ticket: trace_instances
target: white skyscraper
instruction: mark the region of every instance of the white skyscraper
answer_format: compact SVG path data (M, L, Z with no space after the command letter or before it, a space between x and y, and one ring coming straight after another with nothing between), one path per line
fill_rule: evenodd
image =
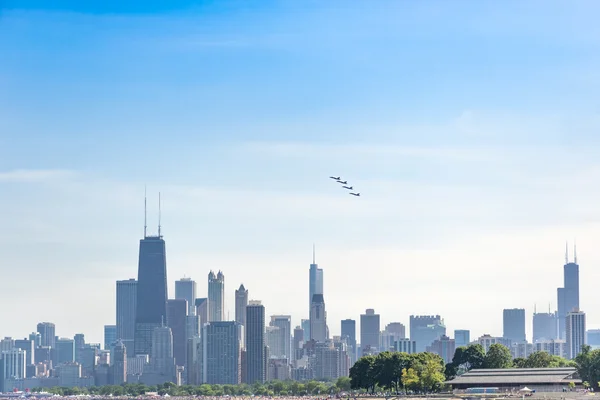
M577 309L568 313L566 317L566 333L567 355L569 359L575 358L581 351L582 347L585 343L586 337L586 318L585 313Z
M292 359L291 332L291 315L272 315L271 318L270 326L279 328L279 337L281 352L282 353L277 356L281 358L286 358L290 363Z
M4 367L0 372L2 372L0 378L3 382L6 379L24 379L26 376L26 351L16 348L12 348L14 349L2 351L0 354L0 358Z

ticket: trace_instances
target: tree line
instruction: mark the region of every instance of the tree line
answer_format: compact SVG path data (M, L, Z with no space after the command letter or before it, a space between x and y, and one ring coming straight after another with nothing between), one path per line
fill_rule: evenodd
M249 396L253 395L260 396L279 396L290 395L297 396L304 395L335 394L350 390L350 378L343 377L333 381L320 381L312 380L304 382L290 381L274 381L262 384L258 383L251 385L246 384L232 385L204 384L196 386L192 385L186 385L178 386L170 382L154 386L149 386L138 383L128 383L120 385L95 386L86 388L70 387L37 388L32 389L33 393L44 391L63 396L83 395L120 396L137 396L156 391L159 395L182 396Z
M492 344L486 353L481 344L474 344L457 348L451 362L446 364L439 355L427 352L412 354L396 352L382 352L375 356L371 355L361 357L350 370L351 389L362 389L373 393L379 388L397 393L404 392L424 393L435 392L442 390L445 382L454 378L459 375L472 369L534 368L550 368L571 366L578 368L581 377L585 380L598 383L600 379L600 351L587 349L574 361L570 361L558 356L552 355L546 352L534 352L526 358L517 358L513 359L509 348L500 344ZM595 367L586 369L583 365L592 365Z

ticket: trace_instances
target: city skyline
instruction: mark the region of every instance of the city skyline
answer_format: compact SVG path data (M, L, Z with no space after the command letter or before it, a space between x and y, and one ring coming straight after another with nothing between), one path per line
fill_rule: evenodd
M24 337L39 321L52 321L60 337L83 332L90 342L102 342L103 326L115 324L115 281L136 278L143 214L140 205L144 188L163 195L163 230L168 249L168 293L173 295L177 278L190 277L198 283L198 297L207 297L205 277L211 269L225 273L225 316L234 317L234 291L242 282L252 298L263 301L268 315L291 315L294 327L307 317L307 276L312 244L317 243L317 262L324 270L324 296L331 335L339 334L339 321L375 308L383 326L393 321L408 325L409 315L442 315L448 330L469 329L473 339L485 333L502 335L502 309L525 308L527 339L532 337L532 309L557 309L557 288L563 287L564 240L577 241L580 270L579 300L589 329L600 328L600 311L593 308L600 256L595 241L600 235L600 191L594 184L600 177L597 109L600 34L594 18L600 5L591 1L581 8L545 1L543 15L531 3L517 6L403 2L367 7L360 2L333 2L328 6L272 1L267 5L201 5L178 0L168 12L150 1L137 6L92 1L77 5L59 0L49 8L37 0L3 6L0 44L0 142L1 274L25 285L6 285L1 298L19 306L0 309L0 329L5 336ZM361 198L353 198L330 186L329 175L340 176L361 190ZM157 201L149 201L149 227L157 228ZM489 292L491 271L495 286L510 289L510 298ZM417 301L409 307L389 301L400 294ZM477 324L470 323L472 313L479 316Z

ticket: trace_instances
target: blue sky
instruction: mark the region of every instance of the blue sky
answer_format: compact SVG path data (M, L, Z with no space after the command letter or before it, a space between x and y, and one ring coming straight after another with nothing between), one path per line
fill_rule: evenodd
M137 241L142 233L144 184L148 186L151 218L156 218L156 192L161 191L170 281L188 275L198 280L203 294L209 269L224 269L231 312L234 290L242 281L255 299L262 299L270 313L291 313L295 323L306 316L307 277L313 241L325 274L325 294L332 333L339 332L339 319L357 317L366 308L375 308L386 322L408 322L409 313L442 313L450 329L472 328L473 334L501 334L501 308L556 303L555 288L560 284L565 240L577 239L582 267L582 308L589 313L589 326L600 325L600 314L592 310L595 273L595 239L600 233L598 205L599 149L600 30L595 20L600 8L597 2L521 1L327 1L194 2L60 1L3 1L0 7L0 183L2 275L29 284L3 290L5 298L19 300L20 308L0 310L1 335L24 336L41 320L55 321L60 336L83 331L93 340L101 341L101 326L114 322L114 281L136 275ZM353 199L326 178L333 173L347 178L364 197ZM489 296L491 280L507 288L507 296ZM472 315L490 314L469 324ZM76 321L68 316L75 311L83 316Z

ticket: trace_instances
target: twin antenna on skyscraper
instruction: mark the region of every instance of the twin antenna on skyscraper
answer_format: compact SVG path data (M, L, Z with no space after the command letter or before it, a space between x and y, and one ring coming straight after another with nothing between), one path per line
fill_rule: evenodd
M146 188L145 186L144 203L144 238L148 237L147 232L147 193ZM161 194L159 191L158 196L158 237L160 238L162 237L161 232Z

